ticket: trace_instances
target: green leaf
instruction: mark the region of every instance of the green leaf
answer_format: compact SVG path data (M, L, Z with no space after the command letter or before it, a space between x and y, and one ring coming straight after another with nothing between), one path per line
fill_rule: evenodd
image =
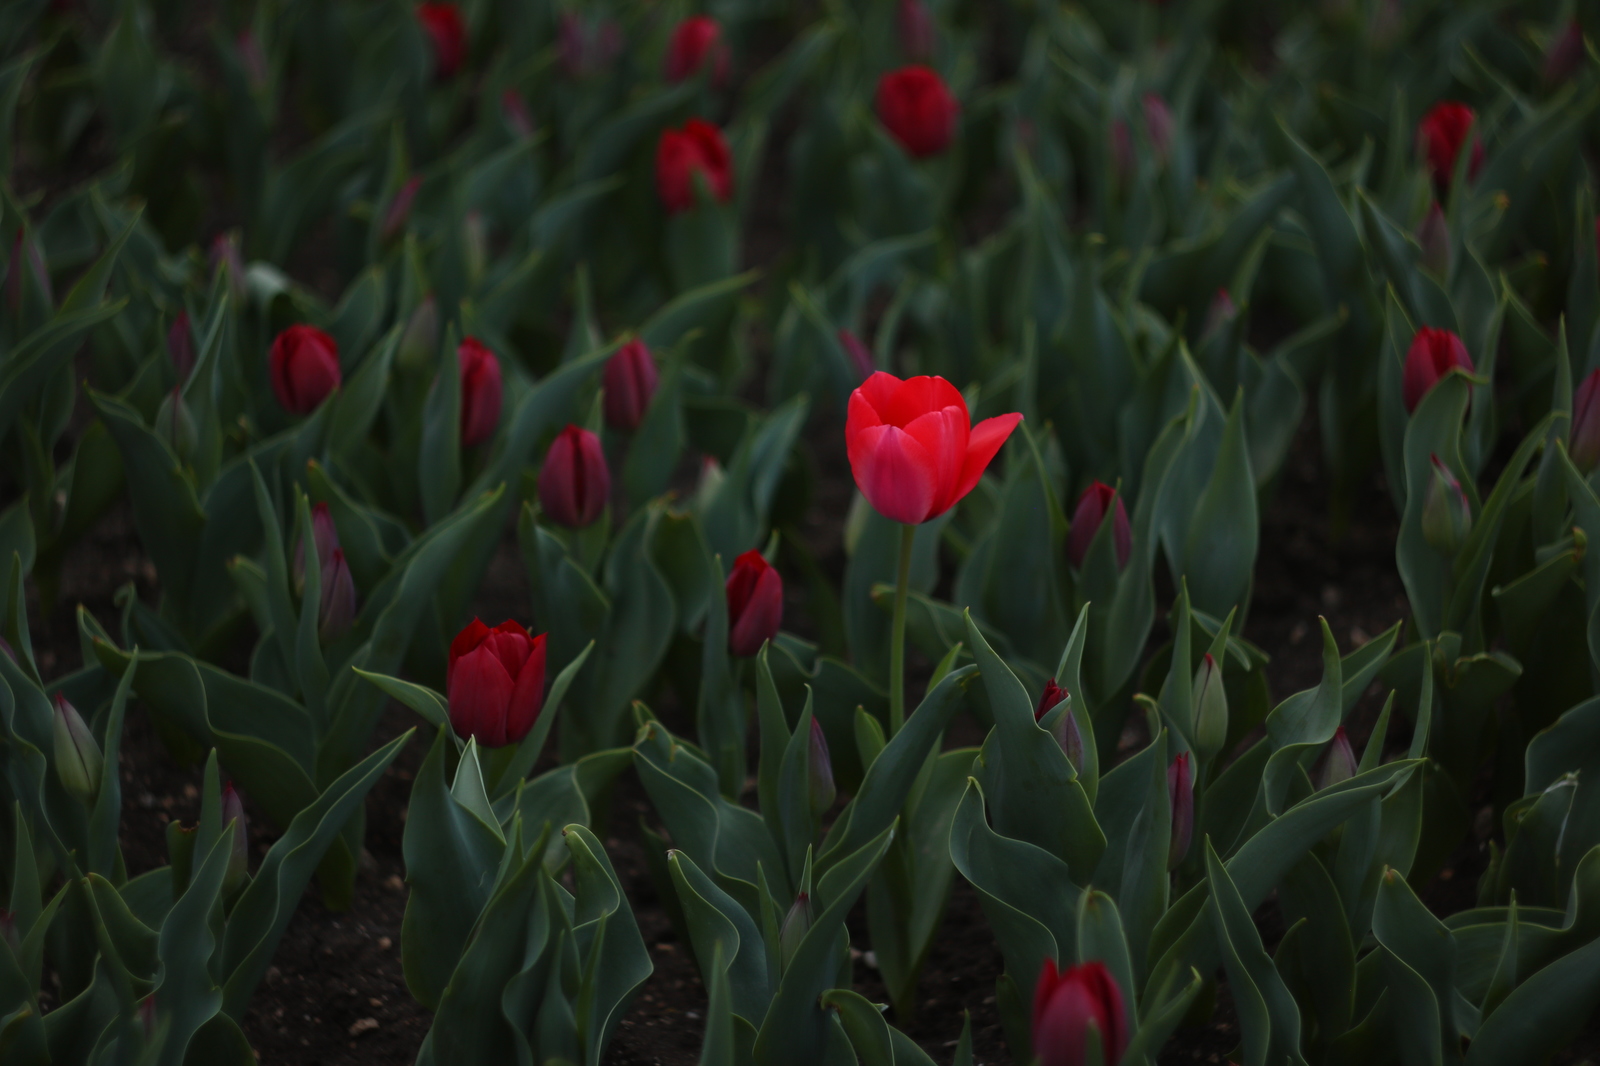
M1207 842L1205 850L1206 879L1210 889L1209 910L1218 945L1239 1016L1246 1066L1258 1066L1286 1062L1305 1064L1300 1051L1301 1018L1296 1004L1271 958L1266 954L1248 908L1214 849Z

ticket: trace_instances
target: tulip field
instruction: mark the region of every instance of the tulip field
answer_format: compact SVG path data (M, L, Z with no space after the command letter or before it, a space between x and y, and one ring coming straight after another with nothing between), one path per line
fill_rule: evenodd
M1600 549L1600 6L1565 0L8 0L0 5L0 1066L986 1066L1530 1066L1600 1062Z

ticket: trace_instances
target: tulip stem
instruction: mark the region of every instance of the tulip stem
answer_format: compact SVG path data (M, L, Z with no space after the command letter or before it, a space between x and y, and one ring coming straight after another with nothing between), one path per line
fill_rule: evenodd
M906 524L901 527L897 580L892 618L890 653L890 736L896 734L905 721L905 640L906 616L911 564L916 526Z

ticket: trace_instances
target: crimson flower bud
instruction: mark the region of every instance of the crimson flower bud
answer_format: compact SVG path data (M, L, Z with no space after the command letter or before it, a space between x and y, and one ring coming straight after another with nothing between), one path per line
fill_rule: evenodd
M1103 962L1094 960L1058 972L1054 959L1046 959L1035 988L1032 1017L1033 1050L1040 1066L1116 1066L1129 1045L1130 1035L1122 991ZM1093 1027L1103 1058L1099 1064L1088 1060L1088 1032Z
M810 741L807 764L809 801L813 816L819 818L832 807L837 795L827 740L819 721L813 716L810 726Z
M1584 34L1580 23L1574 19L1569 21L1564 30L1552 39L1544 58L1543 76L1547 83L1553 85L1566 81L1577 71L1584 61L1585 51Z
M1222 671L1212 655L1208 651L1194 676L1192 689L1194 702L1194 731L1196 746L1202 756L1209 758L1217 753L1225 742L1228 728L1229 712Z
M1451 240L1447 221L1442 208L1438 202L1434 201L1415 234L1422 251L1420 262L1423 268L1442 278L1448 275L1452 255Z
M1076 770L1081 770L1083 766L1084 742L1074 715L1069 707L1056 724L1053 735ZM1048 680L1035 711L1036 722L1040 721L1054 708L1069 698L1069 694L1057 684L1053 678Z
M187 310L181 310L169 329L167 336L168 351L180 384L186 381L194 365L195 356L192 330Z
M1474 364L1459 336L1449 330L1424 327L1418 330L1408 350L1403 369L1402 398L1407 411L1412 413L1425 394L1433 388L1446 373L1458 367L1470 373L1474 370Z
M1319 790L1328 788L1348 780L1354 776L1358 768L1358 763L1345 730L1341 725L1336 730L1334 735L1322 757L1320 771L1317 778L1317 786Z
M651 352L641 339L635 337L627 342L608 360L603 373L603 406L605 421L615 430L632 433L642 423L659 383L659 371Z
M1169 107L1163 97L1153 92L1142 95L1141 104L1147 134L1157 159L1164 162L1169 158L1174 132L1174 121Z
M1131 527L1120 493L1111 486L1096 480L1080 495L1074 512L1067 542L1068 560L1074 569L1080 568L1108 510L1114 508L1112 533L1115 556L1119 570L1125 569L1131 556Z
M1209 306L1201 337L1209 337L1233 322L1237 316L1238 310L1226 288L1219 286Z
M467 337L459 344L457 352L460 376L461 410L460 443L462 447L476 447L492 437L500 419L502 404L502 375L499 360L489 348L475 338Z
M937 41L937 32L934 20L925 0L899 0L896 19L901 49L908 59L917 63L925 63L933 58Z
M870 350L860 338L850 330L842 328L837 333L838 341L863 381L872 376L876 371L875 360Z
M1181 752L1170 765L1168 773L1169 799L1171 808L1171 833L1168 863L1169 870L1177 867L1187 855L1192 840L1194 817L1194 801L1192 771L1189 752Z
M281 406L291 414L306 415L314 411L341 382L341 376L337 343L328 333L309 325L297 324L286 329L273 341L269 354L269 370L272 387Z
M1068 693L1058 685L1055 679L1051 678L1047 682L1036 708L1035 715L1036 722L1042 720L1044 715L1068 697Z
M876 110L884 126L913 158L925 158L945 151L954 136L961 107L938 74L928 66L912 65L883 74L879 82L876 95Z
M573 529L583 528L593 523L605 508L610 495L610 476L599 438L588 430L569 424L551 444L538 478L538 492L542 509L558 524Z
M465 24L458 5L446 2L425 2L417 4L416 15L429 39L433 52L435 76L441 80L452 77L462 65L466 57L468 44Z
M734 177L732 156L720 129L696 117L688 121L682 130L665 129L659 139L656 157L656 179L658 195L668 213L679 213L696 207L695 175L699 173L717 203L727 203L732 198Z
M1419 123L1417 134L1418 152L1425 157L1440 198L1448 194L1457 160L1476 121L1475 112L1465 104L1455 101L1443 101L1432 108ZM1474 135L1467 175L1469 181L1475 178L1482 165L1484 151L1481 139Z
M354 619L356 611L356 590L342 549L335 548L329 560L323 564L321 572L321 594L319 604L319 637L324 643L333 641L348 630Z
M665 77L668 82L680 82L699 72L710 61L713 85L720 88L726 83L730 64L729 50L721 38L721 27L715 19L702 15L685 18L674 29L669 40L665 66Z
M54 698L53 732L56 772L65 789L86 804L92 804L97 794L103 766L102 753L90 730L74 706L58 693Z
M476 618L450 643L447 670L447 696L449 720L454 731L463 739L474 738L481 747L496 748L520 742L533 727L542 709L546 660L546 635L531 636L520 624L509 620L491 630Z
M327 503L319 502L312 506L311 515L313 539L319 563L319 574L325 572L335 550L339 549L340 543L335 522ZM291 572L297 594L304 590L305 548L303 540L297 540L291 566Z
M209 259L212 272L225 271L230 296L236 306L241 304L247 295L244 264L236 232L230 231L216 235L211 244Z
M1586 376L1576 392L1568 446L1569 454L1573 462L1582 473L1587 474L1600 464L1600 368Z
M1453 558L1465 542L1473 521L1469 502L1459 482L1445 464L1435 455L1430 455L1431 469L1422 507L1421 526L1424 538L1429 545L1447 558Z
M814 921L808 892L800 892L780 928L780 951L781 965L786 969Z
M245 881L248 875L248 822L241 800L231 782L223 788L221 817L225 827L231 824L232 840L227 870L224 877L224 893L230 893Z
M775 637L781 624L783 609L783 585L780 573L768 563L758 550L750 550L738 556L725 584L729 619L729 649L735 656L745 657L754 656L765 642Z
M406 227L415 198L420 188L422 178L414 175L406 180L393 196L384 212L380 230L380 240L385 244L390 243L402 234Z
M519 138L526 138L532 135L535 129L533 117L522 95L516 89L507 87L502 93L500 102L502 114L507 124Z

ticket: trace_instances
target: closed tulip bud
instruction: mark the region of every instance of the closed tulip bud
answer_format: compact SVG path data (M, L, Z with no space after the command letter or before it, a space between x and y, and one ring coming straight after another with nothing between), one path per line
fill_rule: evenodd
M875 100L877 113L885 128L912 158L926 158L943 152L954 138L961 107L938 74L928 66L912 65L884 74L879 81Z
M502 372L498 358L489 348L475 338L467 337L460 344L457 351L460 377L461 412L460 443L462 447L475 447L491 439L499 423L502 407Z
M1238 310L1227 289L1219 286L1209 306L1202 333L1203 338L1211 336L1230 325L1237 318Z
M1058 685L1055 679L1051 678L1047 682L1036 707L1035 716L1036 722L1041 721L1046 714L1068 697L1068 693Z
M1553 85L1566 81L1582 66L1585 55L1585 45L1582 25L1574 19L1569 21L1564 30L1553 38L1545 54L1543 72L1546 83Z
M1075 570L1081 568L1091 545L1110 508L1112 514L1112 534L1115 558L1119 570L1125 569L1131 556L1131 526L1120 493L1111 486L1095 479L1080 496L1074 511L1066 547L1069 562Z
M166 441L179 461L187 461L193 456L198 440L197 426L179 388L175 387L164 398L157 412L154 424L155 435Z
M1222 670L1211 654L1207 652L1193 679L1194 713L1194 731L1197 747L1201 755L1209 759L1221 749L1227 737L1229 714Z
M738 556L725 584L729 619L729 649L735 656L748 657L755 655L765 642L775 637L781 624L783 609L783 585L780 573L768 563L759 551L751 550Z
M780 928L780 954L782 967L786 969L812 925L813 919L812 909L808 893L800 892Z
M1443 101L1432 108L1419 123L1417 134L1418 151L1425 158L1440 198L1448 194L1457 160L1476 121L1475 112L1465 104L1455 101ZM1483 162L1484 152L1482 141L1474 133L1467 173L1468 181L1475 178Z
M541 507L557 524L573 529L585 528L594 522L605 508L610 495L610 474L598 436L570 423L551 444L538 478L538 490Z
M385 244L393 243L405 230L422 180L420 176L413 176L405 181L391 199L383 214L380 230L380 241Z
M808 755L808 790L810 805L813 816L819 818L834 805L837 794L827 740L819 721L813 716L810 727L810 743Z
M195 362L195 356L192 330L187 310L180 310L167 334L167 347L179 384L186 382Z
M502 115L511 131L519 138L529 138L535 131L534 119L521 93L513 88L507 88L502 92L500 102Z
M684 19L675 28L669 39L664 72L667 81L676 83L685 80L709 65L713 85L720 88L726 83L730 64L729 50L723 40L720 24L711 17L700 15Z
M1156 157L1159 161L1164 162L1169 158L1173 140L1175 124L1169 107L1163 97L1155 93L1145 93L1140 100L1146 131Z
M275 338L269 352L269 371L272 387L280 405L291 414L304 416L313 412L342 383L337 343L329 334L312 326L300 324L289 327Z
M1183 861L1189 850L1193 834L1194 810L1193 779L1189 752L1182 752L1170 763L1168 774L1169 796L1171 811L1171 832L1168 863L1169 870L1174 869Z
M863 382L876 372L875 360L870 350L862 340L849 329L839 329L836 338Z
M697 118L688 121L682 130L668 129L663 131L658 142L655 169L658 196L669 214L693 210L697 204L695 185L697 174L717 202L726 203L732 199L734 178L732 155L720 130L711 124Z
M1472 360L1459 336L1449 330L1424 327L1418 330L1408 350L1404 364L1402 384L1402 398L1408 413L1413 412L1420 401L1449 371L1459 368L1471 373L1475 369Z
M1084 747L1082 735L1070 706L1056 724L1053 735L1076 770L1082 770ZM1051 710L1069 698L1069 694L1057 685L1053 678L1048 681L1037 706L1035 714L1036 722L1041 721Z
M333 554L340 546L337 528L328 504L323 501L312 505L311 514L313 539L319 563L319 574L326 572ZM305 549L303 540L297 540L291 564L291 573L297 595L304 591Z
M425 2L417 5L416 15L430 42L434 63L435 78L441 80L450 78L459 70L466 58L468 45L466 27L459 7L455 3L439 2Z
M933 17L925 0L899 0L896 16L896 22L901 49L906 58L917 63L926 63L933 58L937 41L937 32Z
M1430 458L1431 470L1422 508L1421 521L1422 533L1427 543L1446 558L1453 558L1459 551L1469 534L1473 521L1469 502L1459 482L1447 466L1434 454Z
M224 892L230 894L248 878L248 822L241 799L230 782L223 790L221 815L224 826L231 826L232 840L227 870L224 877Z
M399 361L403 367L416 371L428 366L437 351L440 325L437 304L433 294L429 293L413 310L402 334L398 352Z
M321 570L321 595L319 603L319 638L325 643L335 640L347 631L355 618L357 597L351 574L342 549L336 548Z
M1422 251L1419 265L1440 278L1447 277L1452 256L1451 240L1447 220L1440 204L1434 200L1415 235Z
M607 362L603 374L603 409L606 423L616 431L632 433L641 424L659 384L659 371L650 350L641 339L635 337L624 343Z
M54 698L53 730L55 763L58 777L67 791L86 804L92 804L97 794L103 766L103 756L90 730L73 705L58 693Z
M1035 988L1032 1016L1032 1042L1038 1066L1117 1066L1131 1039L1122 991L1103 962L1094 960L1058 972L1054 959L1046 959ZM1101 1062L1088 1059L1091 1029L1101 1052Z
M1334 735L1322 757L1320 771L1317 778L1317 789L1326 789L1350 779L1357 773L1358 763L1344 728L1340 726L1336 730Z
M992 460L1023 416L1015 413L989 418L973 427L964 396L951 384L939 376L920 376L902 380L882 371L869 377L850 397L845 434L848 457L858 489L879 513L896 522L919 525L946 512L973 489Z
M1595 370L1585 377L1575 394L1568 448L1569 454L1573 462L1582 473L1587 474L1600 464L1600 370Z
M475 738L480 747L497 748L520 742L533 727L543 706L546 657L546 635L531 636L521 625L509 620L491 630L476 618L451 642L447 668L447 709L452 728L461 739Z

